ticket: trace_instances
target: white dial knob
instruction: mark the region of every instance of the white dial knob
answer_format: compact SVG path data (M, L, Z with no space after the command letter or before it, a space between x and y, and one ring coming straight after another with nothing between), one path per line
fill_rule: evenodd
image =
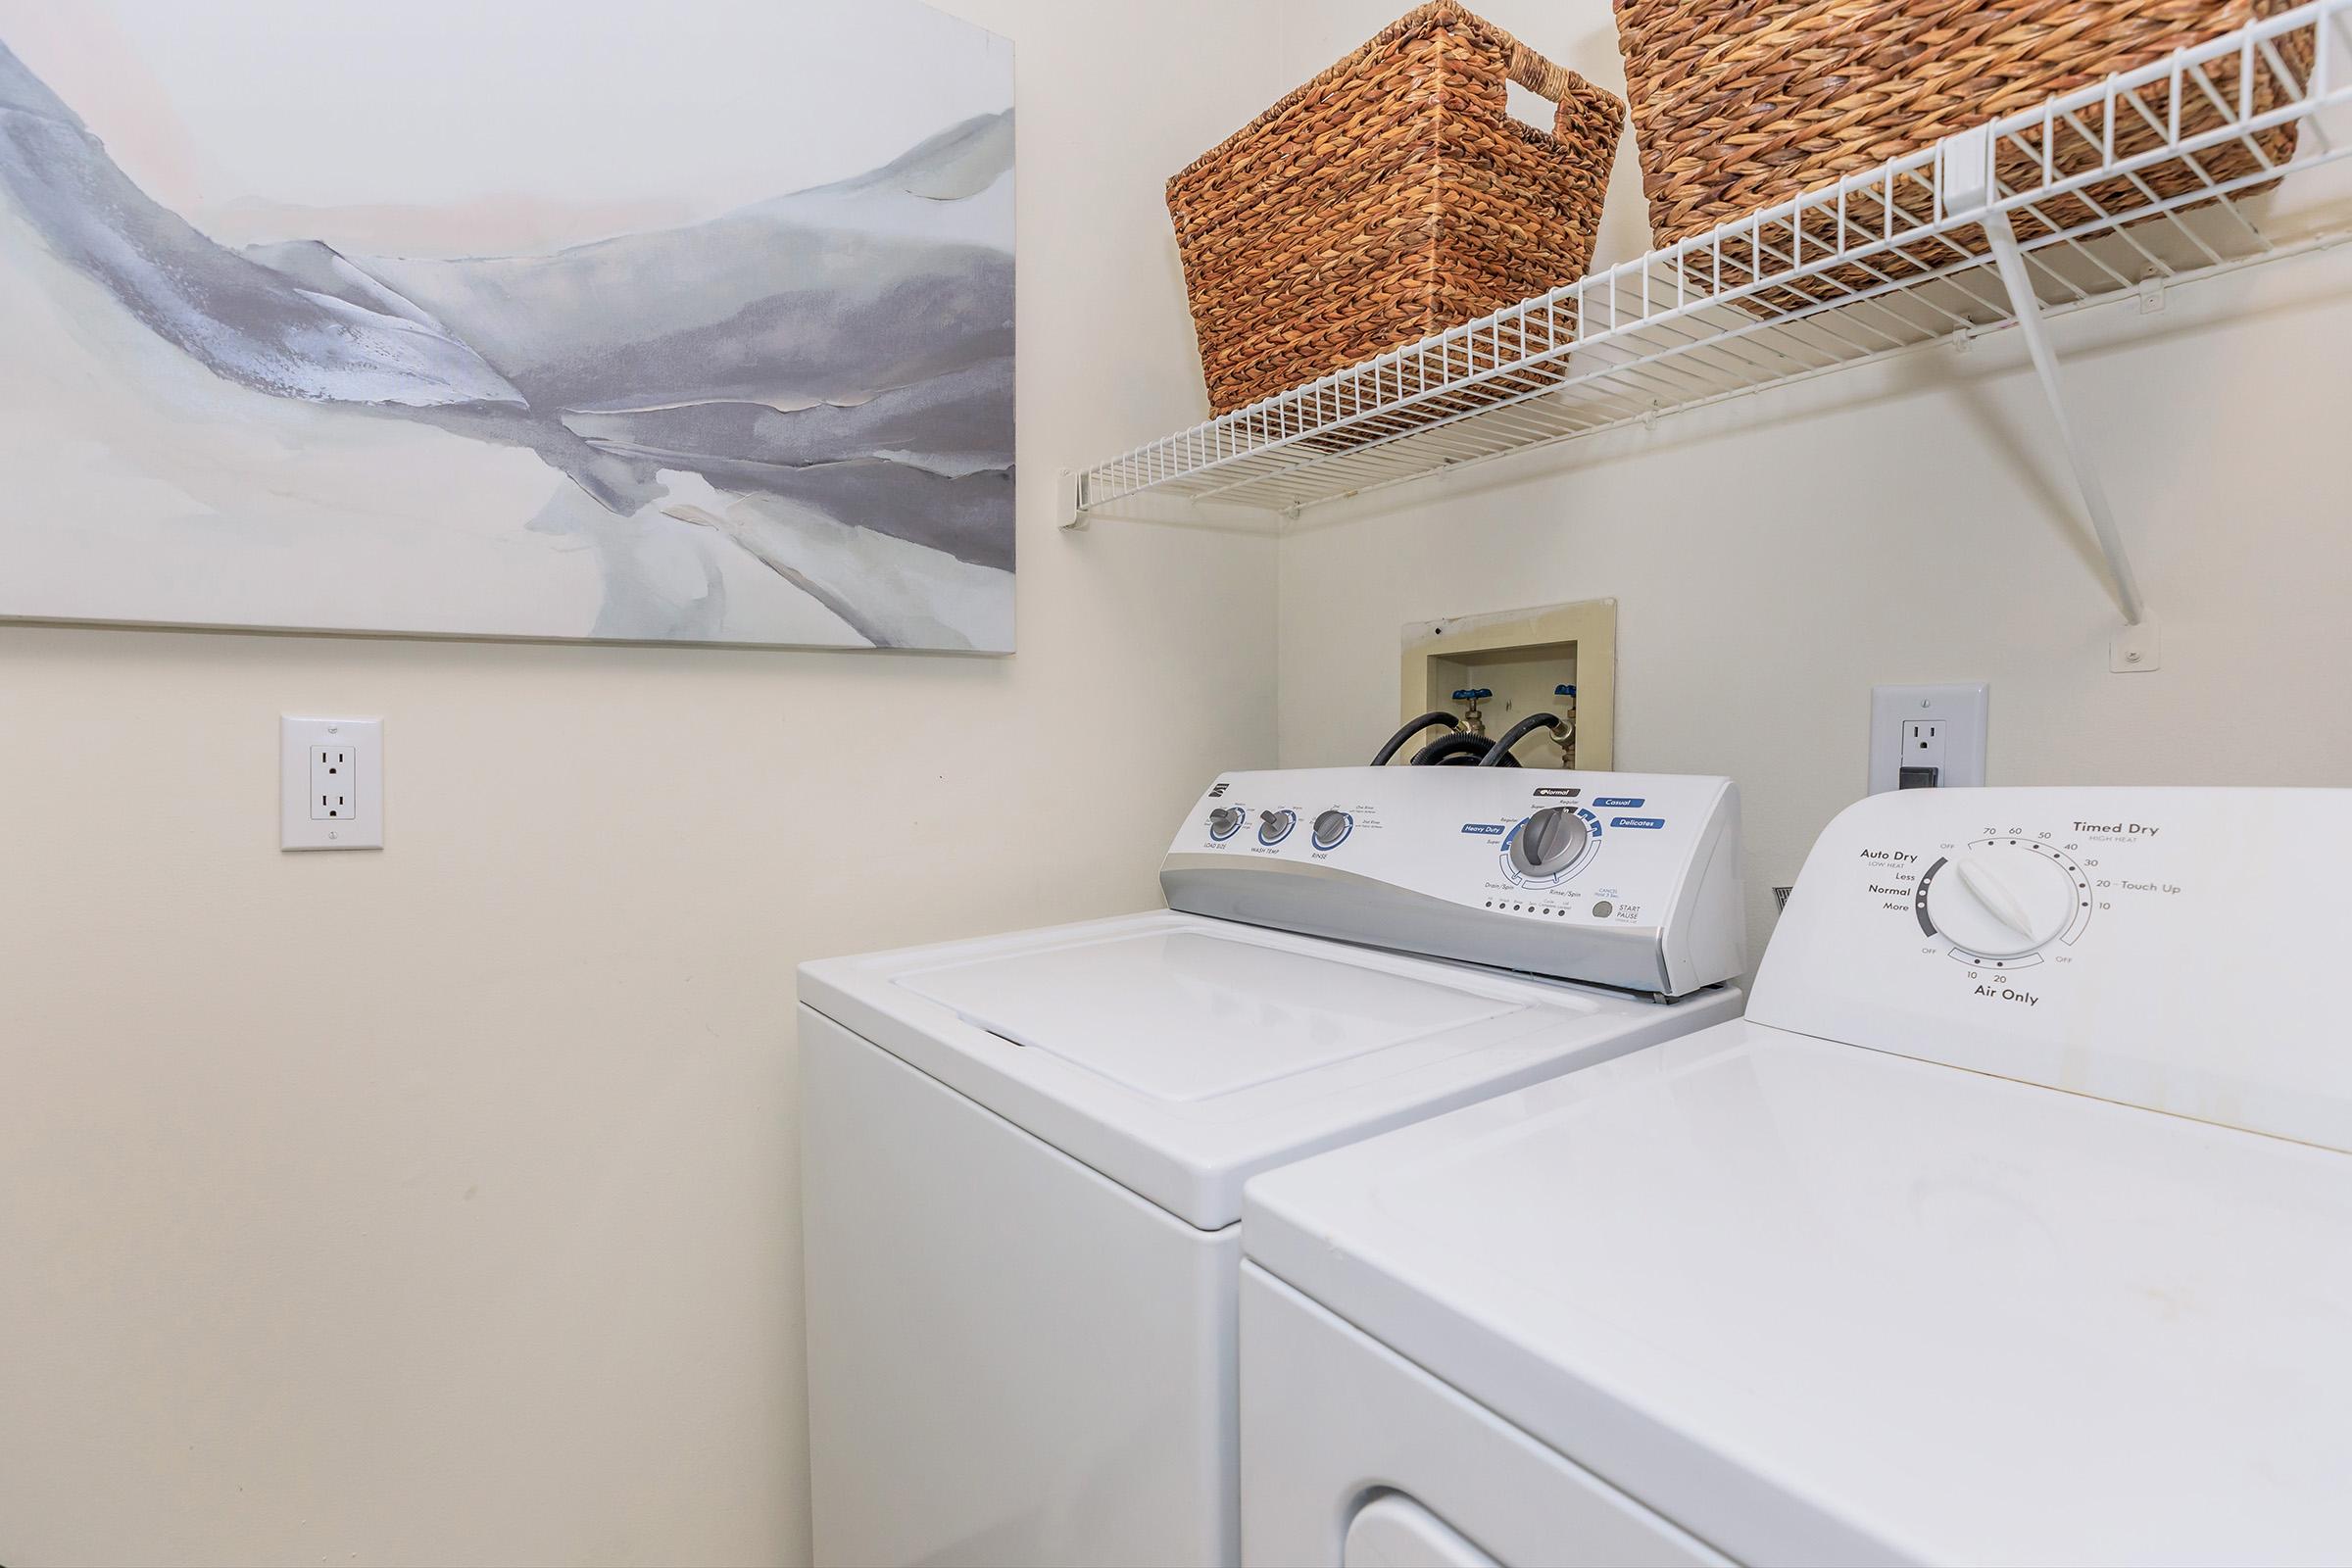
M1988 958L2017 958L2039 949L2063 933L2075 916L2081 893L2066 866L2023 844L1974 845L1951 858L1935 875L1928 892L1928 916L1935 929L1965 952Z

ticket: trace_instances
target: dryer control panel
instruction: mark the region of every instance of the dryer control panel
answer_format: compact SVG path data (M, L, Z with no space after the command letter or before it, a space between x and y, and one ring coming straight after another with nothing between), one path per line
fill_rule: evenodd
M1176 834L1160 877L1171 907L1345 940L1674 997L1738 977L1745 965L1738 791L1724 778L1470 767L1361 767L1229 773L1215 780Z
M2352 791L2084 788L1919 790L1876 795L1841 813L1823 834L1805 864L1762 964L1748 1016L1765 1024L2167 1111L2352 1150L2352 1046L2335 1002L2334 978L2352 956L2352 908L2331 885L2352 858Z

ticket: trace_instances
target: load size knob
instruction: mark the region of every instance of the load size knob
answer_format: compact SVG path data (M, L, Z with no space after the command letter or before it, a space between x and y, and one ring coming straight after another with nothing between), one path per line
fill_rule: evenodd
M1261 844L1270 846L1278 844L1290 834L1297 822L1297 812L1286 808L1262 812L1257 836Z
M1240 807L1224 806L1212 809L1208 816L1208 825L1213 839L1220 841L1233 837L1243 823L1246 814Z
M1541 879L1559 875L1573 865L1583 854L1591 837L1590 825L1572 808L1552 806L1532 813L1512 836L1509 858L1513 869L1524 878Z

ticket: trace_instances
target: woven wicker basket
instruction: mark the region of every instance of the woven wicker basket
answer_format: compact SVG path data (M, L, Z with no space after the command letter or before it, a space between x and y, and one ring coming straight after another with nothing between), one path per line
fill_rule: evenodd
M1581 276L1589 265L1624 111L1622 103L1448 0L1418 7L1171 179L1167 187L1211 405L1224 414ZM1506 110L1507 81L1516 81L1558 105L1551 134L1522 123Z
M1673 244L1921 149L1949 134L2022 111L2297 3L2293 0L1614 0L1655 245ZM2162 198L2186 194L2206 183L2184 159L2151 169L2139 176ZM2244 146L2232 141L2202 159L2204 173L2221 182L2262 167ZM2091 186L2083 194L2106 209L2145 200L2128 180ZM2154 128L2127 121L2119 125L2119 152L2129 155L2160 144ZM2259 139L2274 163L2292 155L2297 130L2289 123ZM2282 41L2290 66L2308 74L2313 37L2307 28ZM2026 154L2007 147L2003 175L2034 184ZM2278 85L2265 71L2256 85L2257 111L2278 102ZM2085 220L2093 210L2076 202L2048 214L2061 225ZM2235 65L2228 61L2211 73L2225 96L2235 93ZM1917 270L1898 257L1876 264L1890 276Z

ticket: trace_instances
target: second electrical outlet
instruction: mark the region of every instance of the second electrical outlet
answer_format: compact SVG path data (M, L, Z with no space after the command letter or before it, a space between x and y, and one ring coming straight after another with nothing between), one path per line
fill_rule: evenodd
M1869 793L1927 787L1968 787L1984 785L1989 687L1984 683L1874 687L1869 763Z

